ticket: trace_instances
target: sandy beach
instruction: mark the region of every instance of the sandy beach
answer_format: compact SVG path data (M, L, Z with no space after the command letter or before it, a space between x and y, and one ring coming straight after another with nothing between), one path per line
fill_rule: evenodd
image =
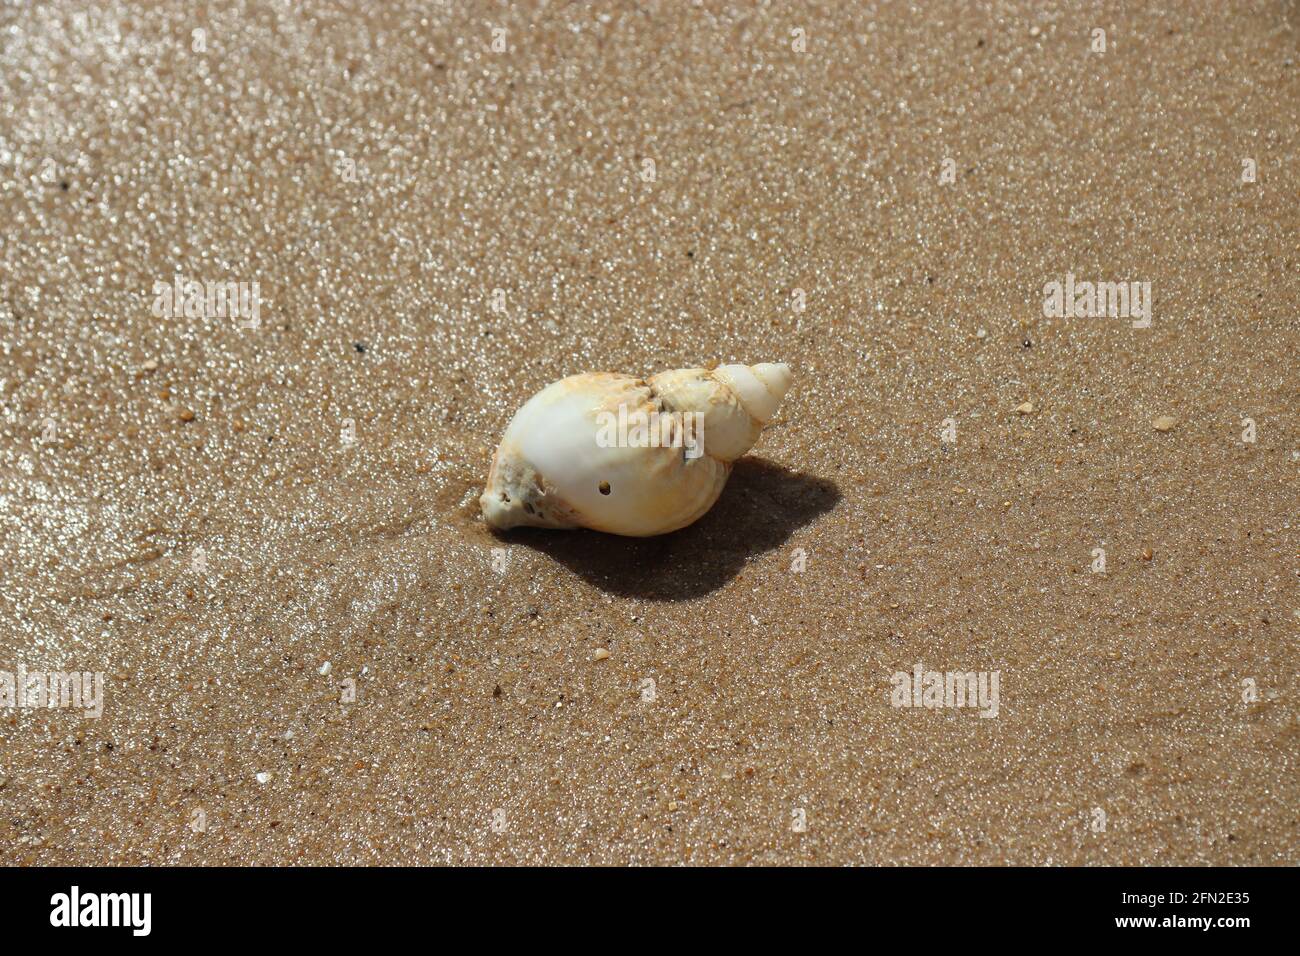
M0 843L5 864L1300 864L1300 373L1300 10L1295 2L631 3L68 2L0 7ZM578 372L651 373L718 363L789 362L795 386L712 510L682 532L638 540L581 531L490 531L478 508L493 451L514 411L547 383ZM905 691L933 672L996 676L997 700L959 707ZM21 694L18 673L88 675L80 708ZM1091 315L1081 282L1133 291L1116 314Z

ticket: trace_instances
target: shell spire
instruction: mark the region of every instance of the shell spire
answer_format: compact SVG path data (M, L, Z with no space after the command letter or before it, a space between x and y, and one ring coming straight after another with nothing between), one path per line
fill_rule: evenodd
M718 367L714 372L714 376L730 386L751 416L765 424L772 418L792 382L792 374L789 365L784 363L763 363L753 366L731 365Z
M610 373L579 374L553 383L531 398L513 417L498 448L480 504L488 523L499 530L524 525L554 528L585 527L622 535L649 536L676 530L697 520L717 501L734 462L752 447L791 386L792 372L784 362L750 366L734 365L665 371L646 380Z

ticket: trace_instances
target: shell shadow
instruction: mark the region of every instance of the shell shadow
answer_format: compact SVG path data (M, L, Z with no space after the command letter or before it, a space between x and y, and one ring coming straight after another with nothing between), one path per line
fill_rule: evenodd
M520 528L505 533L500 537L546 554L605 592L621 596L666 601L688 600L710 593L733 579L753 556L781 547L794 531L834 508L843 496L831 481L793 471L765 460L747 457L738 460L719 500L698 522L676 532L651 538L628 538L585 530L566 531Z

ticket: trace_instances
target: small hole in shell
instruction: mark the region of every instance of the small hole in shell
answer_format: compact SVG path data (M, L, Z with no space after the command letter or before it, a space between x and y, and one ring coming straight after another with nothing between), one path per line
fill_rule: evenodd
M598 487L600 494L608 496L611 492L611 488L609 482L605 481L601 481Z

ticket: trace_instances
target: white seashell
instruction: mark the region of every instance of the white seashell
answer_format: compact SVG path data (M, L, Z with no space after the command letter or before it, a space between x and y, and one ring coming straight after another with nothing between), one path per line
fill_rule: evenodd
M513 417L497 450L480 504L488 524L501 530L523 525L551 528L584 527L620 535L649 536L677 530L699 519L718 499L735 461L750 449L791 385L791 370L785 363L666 371L646 380L613 373L578 374L555 382L531 398Z

